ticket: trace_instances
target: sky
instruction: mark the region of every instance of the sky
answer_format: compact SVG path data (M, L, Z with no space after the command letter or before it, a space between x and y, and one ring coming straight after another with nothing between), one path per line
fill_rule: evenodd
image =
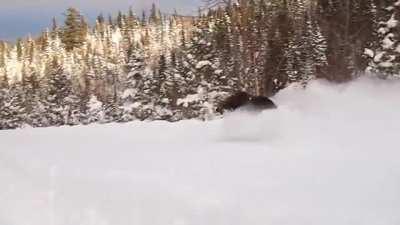
M0 0L0 40L5 40L12 41L19 37L27 36L29 34L34 35L42 31L49 26L53 17L56 17L62 23L64 10L71 6L79 8L86 17L92 20L102 11L105 15L110 13L115 14L120 10L126 12L130 6L138 12L149 7L153 2L160 6L163 11L171 11L176 8L179 14L193 14L197 12L197 7L201 5L201 0L128 0L42 0Z

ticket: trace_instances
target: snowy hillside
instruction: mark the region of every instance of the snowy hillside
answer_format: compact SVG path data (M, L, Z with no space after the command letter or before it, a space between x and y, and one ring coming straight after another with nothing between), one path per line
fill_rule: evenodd
M240 112L212 122L184 121L175 123L159 122L136 122L124 124L97 125L59 128L27 129L0 132L0 225L223 225L266 225L331 225L370 225L374 224L393 225L400 223L400 154L399 150L400 110L400 82L362 79L348 84L333 87L323 82L312 82L306 91L292 87L282 90L274 99L281 108L256 117Z

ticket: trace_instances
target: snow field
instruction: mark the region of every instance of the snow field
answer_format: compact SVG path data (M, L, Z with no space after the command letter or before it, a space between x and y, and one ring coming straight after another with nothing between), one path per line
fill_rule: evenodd
M28 129L0 132L0 225L174 225L255 225L259 224L288 225L334 225L343 224L362 225L369 224L395 225L400 223L400 149L398 140L400 136L400 83L396 81L381 81L364 78L348 84L334 85L321 81L314 81L306 91L295 87L288 87L273 98L280 108L274 111L267 111L257 116L246 112L239 112L228 115L223 119L208 122L186 121L175 123L157 122L99 125L42 129Z

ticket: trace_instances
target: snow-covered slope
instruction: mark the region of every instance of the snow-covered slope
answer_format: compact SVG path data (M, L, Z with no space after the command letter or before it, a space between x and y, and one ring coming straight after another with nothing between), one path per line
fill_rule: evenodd
M281 107L277 110L264 113L256 117L240 112L212 122L187 121L175 123L157 122L102 125L69 128L31 129L0 132L0 225L218 225L223 224L270 225L341 225L345 224L360 225L372 224L393 225L400 223L400 102L400 83L364 79L346 85L332 86L323 82L315 82L305 91L291 87L278 94L274 99Z

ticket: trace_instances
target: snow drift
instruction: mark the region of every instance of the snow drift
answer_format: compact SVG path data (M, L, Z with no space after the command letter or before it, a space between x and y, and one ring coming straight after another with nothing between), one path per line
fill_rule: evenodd
M333 85L320 81L313 82L306 91L292 86L279 93L274 99L280 108L257 116L242 112L234 113L220 120L205 123L197 121L184 121L176 123L157 122L102 125L69 128L29 129L0 132L0 225L126 225L130 224L151 225L199 225L270 224L301 225L376 224L391 225L400 224L400 153L399 149L400 127L400 83L396 81L383 81L364 78L344 85Z

